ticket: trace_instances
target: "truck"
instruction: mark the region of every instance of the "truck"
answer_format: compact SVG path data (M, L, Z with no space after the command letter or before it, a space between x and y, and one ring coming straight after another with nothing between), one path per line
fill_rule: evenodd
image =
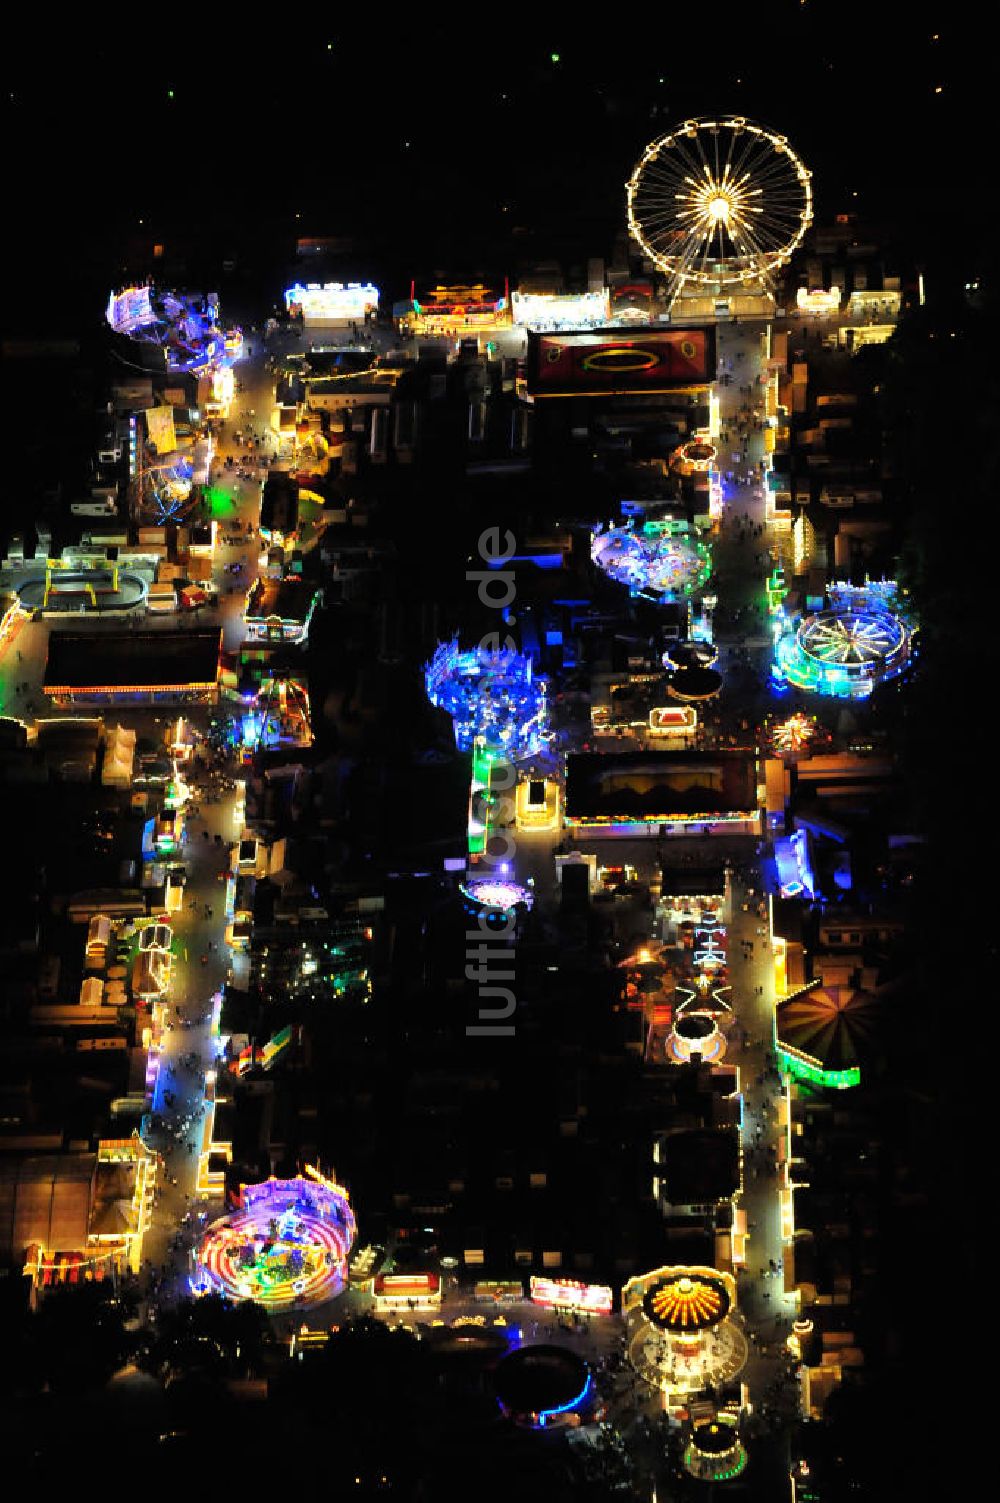
M174 582L170 581L152 583L148 588L147 603L149 613L170 613L176 610L177 606L176 590Z
M72 502L70 507L71 515L79 517L102 518L109 518L117 516L117 506L113 495L96 493L102 488L96 488L89 497Z

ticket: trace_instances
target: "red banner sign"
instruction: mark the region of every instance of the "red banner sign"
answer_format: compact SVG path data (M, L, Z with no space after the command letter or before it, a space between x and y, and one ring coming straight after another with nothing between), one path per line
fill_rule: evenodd
M715 378L715 338L713 328L648 329L530 333L527 366L527 386L530 394L537 397L660 392L708 384Z

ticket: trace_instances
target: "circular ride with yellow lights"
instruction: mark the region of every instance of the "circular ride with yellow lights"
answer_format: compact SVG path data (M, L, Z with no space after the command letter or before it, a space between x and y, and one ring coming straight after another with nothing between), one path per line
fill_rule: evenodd
M629 231L647 257L679 287L686 283L732 290L767 284L798 248L813 217L811 174L782 135L737 115L714 119L689 119L647 145L626 187Z
M668 1395L690 1394L732 1379L744 1368L750 1350L736 1310L736 1281L726 1272L701 1266L677 1266L661 1268L630 1279L622 1290L622 1308L627 1328L627 1349L630 1362L642 1378Z

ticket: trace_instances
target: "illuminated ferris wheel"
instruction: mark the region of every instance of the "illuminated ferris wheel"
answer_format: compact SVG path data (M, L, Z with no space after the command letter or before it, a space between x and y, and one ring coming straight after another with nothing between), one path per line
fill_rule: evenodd
M670 278L675 295L687 283L718 290L768 284L773 274L790 260L813 218L811 175L783 136L738 116L714 120L690 119L646 147L626 187L629 230L647 257Z

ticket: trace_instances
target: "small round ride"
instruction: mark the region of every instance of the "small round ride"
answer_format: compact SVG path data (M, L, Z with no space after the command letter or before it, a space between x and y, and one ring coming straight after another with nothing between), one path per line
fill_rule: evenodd
M738 116L688 120L647 145L626 186L628 229L646 256L672 281L675 290L689 283L718 290L767 285L775 273L789 261L813 219L811 175L783 135Z
M533 892L531 888L516 882L504 876L471 878L460 886L466 909L474 916L505 918L517 908L530 909L533 903Z
M718 1063L726 1053L726 1041L719 1029L715 1017L707 1013L691 1011L675 1019L664 1046L668 1062L680 1064L688 1063L696 1056L705 1063Z
M710 472L718 451L714 445L704 440L692 440L682 445L671 454L669 463L672 471L687 476L697 473L705 473Z
M802 690L835 697L858 699L869 697L877 686L903 673L910 659L911 633L902 616L881 602L857 592L858 598L834 598L829 608L802 618L797 624L790 623L776 641L774 675L778 683L788 683Z
M162 350L167 370L179 374L201 374L220 369L227 360L227 336L218 326L218 302L216 298L158 288L152 283L127 288L110 296L105 318L113 331L139 344L157 347ZM237 347L231 334L228 344L232 350Z
M694 595L704 587L712 571L711 549L701 540L697 531L686 522L668 518L641 523L637 528L632 522L593 532L591 542L592 561L612 580L627 587L632 595L669 603Z
M746 1449L740 1440L736 1419L718 1415L714 1419L701 1422L694 1426L683 1456L684 1466L690 1475L701 1480L716 1482L726 1481L738 1476L744 1471L748 1460Z
M425 685L429 700L452 715L456 744L461 751L471 750L477 738L482 738L487 747L512 758L536 755L545 739L547 708L545 679L534 675L531 657L504 646L495 651L482 645L466 651L460 650L457 639L439 645L430 663L425 666Z
M667 693L669 697L690 704L703 703L715 698L721 691L723 684L722 675L714 668L691 667L678 670L669 679L667 685Z
M339 1293L346 1281L348 1257L356 1235L356 1223L346 1190L319 1175L315 1178L274 1179L242 1189L241 1210L214 1223L206 1232L196 1254L197 1268L190 1281L194 1294L219 1293L235 1300L252 1299L270 1310L279 1311L324 1302Z
M664 667L670 672L689 669L712 669L719 656L717 645L700 639L690 638L673 643L663 654L661 660Z

